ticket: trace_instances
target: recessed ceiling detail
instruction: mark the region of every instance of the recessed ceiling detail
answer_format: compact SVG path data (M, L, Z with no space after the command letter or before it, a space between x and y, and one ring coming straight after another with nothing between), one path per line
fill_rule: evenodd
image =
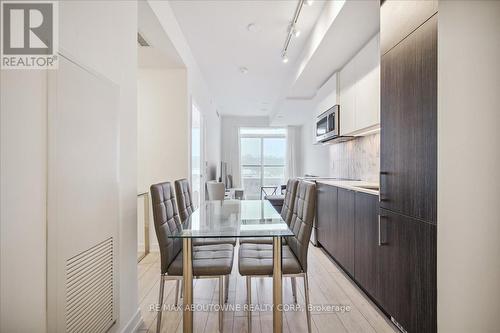
M251 23L247 25L247 30L251 32L255 32L259 31L259 27L254 23Z

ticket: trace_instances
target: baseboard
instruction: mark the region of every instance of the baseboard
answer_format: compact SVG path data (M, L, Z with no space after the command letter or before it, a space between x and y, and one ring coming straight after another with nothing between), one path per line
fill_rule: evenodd
M138 332L139 326L140 326L142 322L142 318L140 308L138 308L136 312L129 321L124 327L121 333L134 333Z

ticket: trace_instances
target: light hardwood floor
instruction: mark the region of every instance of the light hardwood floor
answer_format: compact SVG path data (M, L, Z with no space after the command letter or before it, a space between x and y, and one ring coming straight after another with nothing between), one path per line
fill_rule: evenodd
M310 300L312 305L342 305L350 307L350 311L340 312L312 312L312 332L338 333L376 333L397 332L395 328L351 281L339 269L326 255L322 250L311 245L309 251L309 266ZM160 264L158 252L153 252L146 256L138 265L139 298L143 321L139 332L156 332L156 311L150 311L150 306L156 304L158 300ZM218 304L218 281L213 279L194 280L194 303L201 304ZM229 285L229 304L245 304L246 300L245 278L238 274L237 248L235 248L235 259ZM252 278L252 304L272 304L272 278ZM201 312L194 313L194 331L207 333L218 332L218 312ZM244 311L224 312L224 332L247 332L247 317ZM284 313L284 332L307 332L306 313L289 311ZM252 332L272 333L272 312L252 312ZM182 311L163 311L162 332L182 332ZM165 304L173 304L175 281L168 281L165 285ZM285 278L284 282L283 301L287 304L293 304L290 278ZM303 280L297 277L298 303L304 304Z

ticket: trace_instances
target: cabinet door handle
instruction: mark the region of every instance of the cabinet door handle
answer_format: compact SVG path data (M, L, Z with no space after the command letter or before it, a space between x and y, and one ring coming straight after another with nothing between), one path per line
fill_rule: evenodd
M385 216L381 216L379 213L378 218L378 246L386 245L388 244L387 241L382 239L381 220Z
M385 193L385 182L383 179L383 177L388 175L389 173L384 171L380 171L379 182L379 202L384 202L388 201L384 196L383 194Z

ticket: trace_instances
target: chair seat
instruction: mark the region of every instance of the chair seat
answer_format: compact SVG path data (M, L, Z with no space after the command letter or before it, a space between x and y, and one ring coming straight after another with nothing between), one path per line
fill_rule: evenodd
M272 245L273 242L272 237L248 237L246 238L240 238L239 241L240 244L244 244L248 243L255 244L268 244Z
M241 245L239 251L239 273L244 276L251 275L273 275L273 246L266 244L254 244L246 243ZM283 274L297 274L303 272L299 262L287 244L282 247L282 270Z
M213 276L226 275L230 274L232 269L234 249L232 245L228 244L220 244L216 245L193 246L192 258L193 266L193 276ZM183 276L183 251L179 253L167 269L167 274L173 276Z
M217 245L220 244L229 244L233 246L237 245L236 244L236 238L194 238L192 242L193 246Z

